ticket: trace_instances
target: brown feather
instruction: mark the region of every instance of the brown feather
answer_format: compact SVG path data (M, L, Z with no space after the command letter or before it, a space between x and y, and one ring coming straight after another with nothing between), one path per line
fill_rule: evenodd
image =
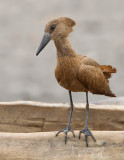
M104 75L107 79L111 78L112 74L112 73L116 73L117 69L116 71L116 68L111 67L113 66L107 65L100 65L101 70L103 71Z
M79 72L78 77L80 81L84 84L85 84L85 86L91 93L96 94L103 94L107 96L115 97L115 96L112 92L109 87L109 83L108 82L104 76L104 75L101 70L101 69L94 66L86 65L82 64L79 69Z
M112 73L116 73L117 69L116 71L116 68L114 68L110 65L100 65L100 67L104 73L105 72Z

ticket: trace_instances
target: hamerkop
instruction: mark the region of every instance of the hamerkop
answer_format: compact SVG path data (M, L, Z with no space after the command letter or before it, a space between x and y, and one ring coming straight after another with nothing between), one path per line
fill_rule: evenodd
M76 54L74 50L73 50L69 41L68 38L69 33L73 31L72 27L75 25L75 21L67 17L59 17L61 18L54 19L46 24L45 31L45 33L38 49L36 55L38 55L51 39L54 41L57 51L57 65L55 71L55 76L59 84L63 87L69 91L70 103L70 113L69 120L67 128L63 129L62 129L55 135L57 136L60 132L64 132L65 136L65 145L67 141L67 134L70 130L72 132L74 137L75 137L74 131L70 128L70 124L74 105L73 104L71 92L86 92L86 124L85 129L81 130L79 133L79 140L80 138L81 133L84 133L85 137L86 145L88 147L87 137L90 136L92 137L94 141L96 141L93 135L89 129L88 128L88 113L89 107L88 96L88 92L90 92L94 94L104 95L106 96L115 97L115 95L110 89L109 84L109 80L108 80L111 76L111 74L116 72L116 69L109 65L101 65L92 59L87 57L88 56L80 55Z

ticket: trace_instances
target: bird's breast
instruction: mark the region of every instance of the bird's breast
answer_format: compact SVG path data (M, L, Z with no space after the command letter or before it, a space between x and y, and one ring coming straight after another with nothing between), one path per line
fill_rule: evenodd
M57 60L57 65L55 71L55 76L59 84L66 89L74 92L83 91L85 91L85 89L83 85L82 85L78 79L78 75L77 77L79 67L78 64L77 60L73 59L68 59L70 60L65 59L64 62L61 58L61 60Z

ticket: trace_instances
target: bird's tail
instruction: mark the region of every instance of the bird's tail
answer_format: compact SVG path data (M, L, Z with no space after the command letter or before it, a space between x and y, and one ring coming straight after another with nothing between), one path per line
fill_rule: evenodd
M104 95L107 96L112 97L116 97L116 95L115 94L111 92L111 93Z
M111 78L111 74L114 73L118 72L117 71L116 68L111 67L113 66L107 65L100 65L100 67L103 73L106 78L107 79Z
M109 85L104 92L98 91L96 92L94 91L90 93L96 94L103 95L111 97L116 97L116 95L110 90Z

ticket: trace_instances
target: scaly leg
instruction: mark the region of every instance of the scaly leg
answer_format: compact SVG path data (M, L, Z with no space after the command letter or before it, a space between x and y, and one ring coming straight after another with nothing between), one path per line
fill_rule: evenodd
M87 137L90 136L92 137L94 141L96 141L93 135L89 129L88 128L88 113L89 107L88 96L88 92L86 92L86 98L87 102L86 107L86 125L85 129L81 130L79 133L79 140L82 132L83 134L84 132L85 136L86 146L88 147Z
M60 132L64 132L65 136L65 145L67 142L67 134L69 131L72 132L72 133L75 139L75 135L74 132L70 127L71 120L73 108L74 107L72 99L71 91L69 91L70 103L70 113L69 120L67 128L63 129L61 129L61 130L57 132L56 136L57 138L57 136Z

